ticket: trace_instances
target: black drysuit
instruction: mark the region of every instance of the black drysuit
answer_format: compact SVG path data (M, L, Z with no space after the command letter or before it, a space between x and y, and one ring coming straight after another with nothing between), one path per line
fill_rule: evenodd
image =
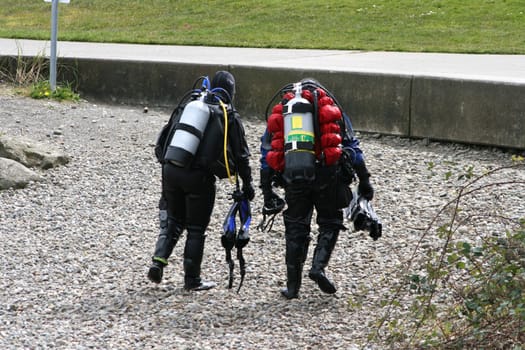
M343 154L336 165L327 166L316 160L314 181L297 182L280 180L284 188L287 207L283 214L285 229L286 251L285 259L287 270L287 287L280 292L287 298L297 298L301 284L303 267L307 257L310 240L311 224L314 208L316 212L316 222L319 228L319 232L312 260L312 265L308 275L311 279L315 281L323 292L331 294L336 292L335 286L326 276L324 270L329 262L341 230L345 230L343 223L343 213L341 208L348 206L351 198L348 185L352 182L355 173L359 179L360 193L366 193L370 200L373 195L373 189L370 184L369 179L370 175L365 165L363 154L359 146L359 140L355 137L349 117L342 110L342 119L338 121L342 139ZM266 156L272 147L269 131L266 131L261 140L261 186L265 195L265 201L271 198L271 175L276 171L269 167ZM321 86L316 83L312 84L305 81L302 87L313 91ZM324 89L329 96L334 96ZM283 95L288 91L282 90ZM267 179L265 184L262 179Z
M216 178L211 168L205 164L210 163L209 154L202 154L201 145L191 165L186 167L180 167L168 162L163 162L162 171L162 197L159 203L161 228L156 245L153 259L166 263L182 233L186 228L187 234L184 251L184 286L189 289L200 284L200 273L207 227L213 210L216 190L215 186ZM250 152L246 141L244 128L237 112L228 109L228 140L230 155L233 159L238 173L243 183L243 187L251 186L252 178L249 163ZM223 150L223 139L215 138L215 140L206 139L208 143L212 142L211 149ZM223 118L222 109L217 105L212 107L216 113L215 117ZM220 161L224 154L221 150L218 160ZM204 133L204 137L210 136ZM165 209L167 215L163 215ZM232 173L236 169L231 169Z

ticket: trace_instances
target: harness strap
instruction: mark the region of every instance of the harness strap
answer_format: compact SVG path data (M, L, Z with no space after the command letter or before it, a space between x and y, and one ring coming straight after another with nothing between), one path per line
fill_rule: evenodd
M240 274L241 278L237 291L238 294L242 286L246 272L245 264L245 260L242 253L242 248L238 248L237 251L237 257L239 261Z
M314 147L313 143L309 142L297 141L293 141L295 142L286 143L284 149L285 152L292 150L299 149L303 150L314 151Z
M186 131L197 137L201 141L203 137L203 133L199 130L193 126L188 124L178 122L175 126L175 130L181 130Z
M233 285L233 280L234 264L235 266L231 253L231 249L226 249L226 260L229 266L229 280L228 289L231 289Z

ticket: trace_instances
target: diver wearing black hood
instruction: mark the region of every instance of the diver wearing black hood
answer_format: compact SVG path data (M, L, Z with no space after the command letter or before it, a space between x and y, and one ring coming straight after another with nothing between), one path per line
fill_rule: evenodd
M325 272L337 242L340 231L346 229L343 223L343 209L349 205L352 197L349 185L354 181L354 173L359 180L358 188L361 195L368 200L372 200L374 192L359 141L353 131L350 120L333 94L314 79L307 78L295 83L290 83L281 88L270 102L267 109L267 128L261 139L260 176L264 202L263 212L278 213L284 208L280 198L273 190L273 186L280 186L284 187L286 208L282 214L285 228L285 259L287 275L286 288L281 289L281 294L288 299L298 298L302 281L303 269L308 253L311 237L311 227L314 216L319 229L308 277L314 281L322 292L329 294L336 294L336 287ZM270 110L269 108L278 96L281 100Z
M185 229L187 233L184 251L184 289L189 290L205 290L215 287L215 283L202 280L200 275L206 235L205 234L214 206L216 190L216 175L210 163L220 161L223 152L211 154L210 150L223 150L223 139L212 132L213 127L209 124L223 119L223 106L226 110L228 118L228 142L230 153L236 168L237 173L242 180L242 192L251 201L254 196L251 171L249 164L250 153L245 137L245 131L239 116L232 103L235 92L235 80L232 74L226 71L218 71L212 79L209 94L202 104L212 112L205 131L198 132L195 127L184 124L182 120L184 107L195 101L200 101L197 97L185 104L181 103L174 112L170 121L175 131L182 130L187 133L199 134L201 140L196 152L185 165L169 160L170 146L166 146L166 140L157 140L156 155L162 165L162 196L159 203L160 215L160 231L147 277L154 283L161 283L163 271L174 248ZM180 155L176 150L171 152L176 156ZM173 138L178 137L175 132ZM196 95L200 96L198 89Z

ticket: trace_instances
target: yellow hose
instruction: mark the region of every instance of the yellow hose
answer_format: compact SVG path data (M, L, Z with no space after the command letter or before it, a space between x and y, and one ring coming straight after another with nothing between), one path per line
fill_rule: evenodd
M223 111L224 119L224 143L223 147L224 159L228 180L233 184L235 183L232 179L232 177L230 172L228 159L227 152L228 127L228 117L226 107L224 103L219 99L219 103Z

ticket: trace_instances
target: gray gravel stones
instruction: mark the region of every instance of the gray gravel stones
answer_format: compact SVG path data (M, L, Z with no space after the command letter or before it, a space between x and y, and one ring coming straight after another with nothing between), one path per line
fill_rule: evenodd
M421 237L421 233L443 204L452 198L459 182L443 180L448 171L463 172L473 164L477 173L510 163L510 154L497 150L387 137L361 136L361 144L366 154L376 192L374 205L384 224L383 237L375 243L362 232L343 231L327 271L339 288L335 296L323 295L306 276L313 248L309 252L300 299L288 301L280 297L279 290L285 283L283 224L279 218L271 232L263 233L254 230L261 217L262 195L258 193L252 205L254 215L250 243L246 248L247 276L240 293L227 289L228 269L220 242L222 221L230 203L229 194L234 188L226 179L219 182L216 205L209 228L202 273L204 277L218 282L218 287L207 292L191 293L182 290L182 243L177 244L161 285L151 284L145 277L157 235L157 204L160 186L160 171L152 152L157 133L168 118L170 111L150 109L146 115L142 107L102 105L84 101L76 104L33 100L16 96L4 90L0 95L0 131L55 145L72 158L68 165L44 171L37 170L45 181L31 184L25 189L0 191L0 349L298 349L358 349L365 345L368 334L374 330L371 324L382 312L379 302L402 275L400 271ZM523 190L498 190L497 207L510 207L512 218L524 216ZM264 127L257 119L246 119L245 126L251 148L255 182L258 183L259 139ZM524 180L523 171L510 170L495 176L500 179ZM476 202L482 208L494 195L489 188ZM424 243L429 247L440 245L439 239L429 234ZM367 349L381 349L383 344L370 344ZM239 282L237 269L234 288ZM472 239L481 234L479 229Z

